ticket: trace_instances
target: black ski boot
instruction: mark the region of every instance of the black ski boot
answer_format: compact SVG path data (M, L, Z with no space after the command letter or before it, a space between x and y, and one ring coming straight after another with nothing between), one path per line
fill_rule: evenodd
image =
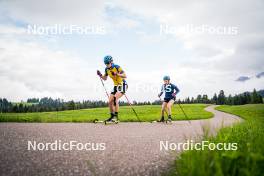
M162 116L160 120L157 122L164 122L165 120L164 121L164 116Z
M115 115L116 114L112 113L110 114L110 118L104 121L107 122L112 122L115 117Z
M116 119L114 120L118 121L119 120L118 116L118 112L115 112L115 115L114 115Z
M172 122L172 119L170 114L168 117L168 121L167 119L168 122Z
M104 125L109 124L117 124L119 122L118 119L117 114L115 113L111 113L111 117L103 122L106 124Z

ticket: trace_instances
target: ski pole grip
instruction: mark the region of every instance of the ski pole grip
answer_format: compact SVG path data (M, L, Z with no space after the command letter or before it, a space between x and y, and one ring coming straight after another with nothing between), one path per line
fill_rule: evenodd
M102 77L102 75L100 71L98 69L97 71L97 75L100 77Z

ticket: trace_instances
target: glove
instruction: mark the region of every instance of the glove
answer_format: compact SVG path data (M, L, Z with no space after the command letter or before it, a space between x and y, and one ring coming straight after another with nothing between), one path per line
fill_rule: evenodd
M100 77L102 77L102 75L100 71L98 69L97 71L97 75Z
M172 96L175 97L176 97L176 93L172 93Z
M161 97L161 93L159 93L158 95L159 99Z

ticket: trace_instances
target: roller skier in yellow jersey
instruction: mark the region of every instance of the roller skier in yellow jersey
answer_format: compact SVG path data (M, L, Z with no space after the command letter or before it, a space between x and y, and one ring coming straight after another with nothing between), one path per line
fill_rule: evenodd
M118 103L120 98L124 95L128 87L128 86L125 80L126 76L126 75L123 69L118 65L113 63L113 57L108 55L104 57L104 62L106 66L104 76L98 69L97 74L98 76L104 80L107 80L108 76L113 80L114 84L113 90L112 91L109 97L109 102L110 118L105 121L108 122L114 122L118 120L119 103Z

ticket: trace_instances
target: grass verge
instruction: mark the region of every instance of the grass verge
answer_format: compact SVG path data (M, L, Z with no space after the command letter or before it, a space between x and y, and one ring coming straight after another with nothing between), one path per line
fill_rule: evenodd
M174 167L169 171L168 175L173 175L208 176L214 175L218 176L233 175L241 175L256 176L263 175L264 171L264 145L263 141L264 137L264 104L247 104L249 105L233 106L220 106L215 109L237 115L246 120L234 126L221 129L216 137L206 137L202 140L207 140L214 143L238 143L238 150L234 151L220 150L208 150L199 151L195 150L183 152L175 162Z

